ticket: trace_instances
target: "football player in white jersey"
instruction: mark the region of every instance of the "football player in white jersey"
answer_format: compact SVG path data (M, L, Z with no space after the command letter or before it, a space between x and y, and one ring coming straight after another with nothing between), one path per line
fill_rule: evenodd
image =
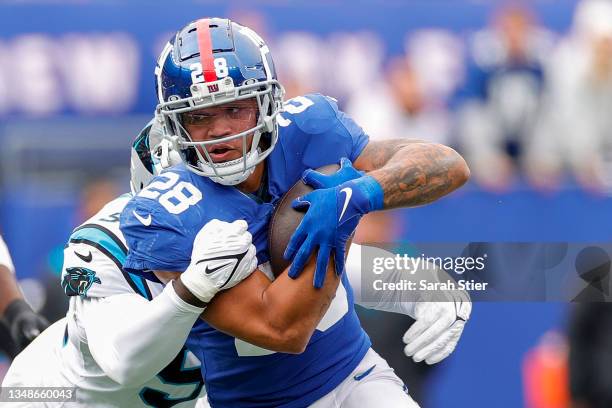
M134 407L138 406L177 407L208 406L200 372L200 362L185 346L187 335L203 309L185 302L174 290L172 285L162 286L122 272L121 264L127 251L119 226L118 216L132 195L124 194L106 205L99 213L74 230L64 251L62 286L70 299L69 309L66 317L53 324L15 358L2 383L3 387L76 387L76 402L35 403L27 401L12 403L12 407L50 406L101 407ZM194 246L202 257L213 257L235 252L247 252L231 276L227 268L217 269L215 273L200 276L198 283L207 289L212 297L218 290L232 287L250 274L256 267L255 254L250 235L243 222L225 223L218 221L211 222L203 227ZM150 330L154 327L160 328L163 333L173 333L159 341L160 331Z

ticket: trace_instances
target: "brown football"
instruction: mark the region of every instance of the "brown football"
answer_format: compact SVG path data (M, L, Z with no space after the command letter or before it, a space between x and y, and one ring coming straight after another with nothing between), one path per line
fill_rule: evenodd
M272 271L274 276L278 276L289 266L290 262L285 260L283 255L289 241L302 219L305 213L293 209L291 206L292 201L297 198L311 192L314 188L306 185L301 179L292 186L290 190L286 192L276 207L273 214L269 225L268 238L268 246L270 254L270 262ZM326 174L331 174L335 172L339 169L339 165L335 164L330 164L317 169L317 171Z

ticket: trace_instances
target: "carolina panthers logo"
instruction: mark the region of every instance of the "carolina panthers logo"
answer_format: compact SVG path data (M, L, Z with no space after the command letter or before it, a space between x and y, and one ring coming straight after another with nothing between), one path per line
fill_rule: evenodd
M81 267L71 267L66 269L66 273L63 277L62 286L67 296L81 296L82 298L86 297L88 291L94 283L101 284L101 280L96 276L96 272L87 268Z

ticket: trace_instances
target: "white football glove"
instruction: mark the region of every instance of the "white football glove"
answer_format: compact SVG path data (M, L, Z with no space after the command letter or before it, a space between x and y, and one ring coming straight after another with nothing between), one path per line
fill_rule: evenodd
M256 249L252 243L252 236L247 230L247 221L240 220L229 223L214 219L206 224L198 233L194 240L191 262L187 269L180 277L182 283L191 293L203 302L208 303L218 291L233 287L251 274L257 267Z
M420 362L424 360L428 364L435 364L442 360L452 353L458 342L466 323L470 316L472 306L468 296L463 292L455 292L449 301L439 302L419 302L415 304L414 315L416 321L402 337L405 344L404 352L408 357L412 357L415 362Z

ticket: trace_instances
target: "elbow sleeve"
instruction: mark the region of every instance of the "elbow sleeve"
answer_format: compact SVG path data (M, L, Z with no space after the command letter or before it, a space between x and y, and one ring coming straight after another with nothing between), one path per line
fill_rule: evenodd
M149 301L135 294L121 294L102 299L94 304L89 310L85 329L90 350L95 360L110 378L125 386L136 386L142 384L154 376L173 360L184 344L191 328L204 309L188 304L178 297L170 283L160 295ZM173 336L166 336L170 332Z

